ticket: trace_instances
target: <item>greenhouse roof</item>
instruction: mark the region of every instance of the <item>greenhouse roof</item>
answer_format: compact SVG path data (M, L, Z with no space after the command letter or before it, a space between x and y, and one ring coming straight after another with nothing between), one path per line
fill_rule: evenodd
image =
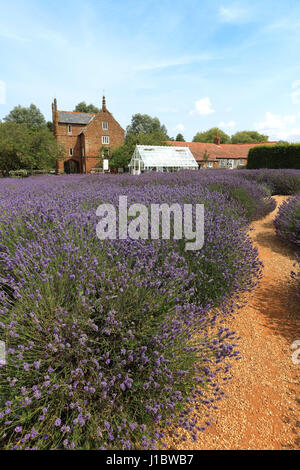
M160 146L141 145L137 145L135 152L135 158L140 158L143 162L145 167L165 167L198 168L198 165L193 155L188 147Z

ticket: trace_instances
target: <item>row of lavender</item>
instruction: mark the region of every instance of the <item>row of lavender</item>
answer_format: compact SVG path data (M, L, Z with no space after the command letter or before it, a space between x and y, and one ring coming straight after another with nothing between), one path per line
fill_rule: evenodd
M244 179L235 173L211 172L183 172L173 175L111 176L47 176L20 181L0 180L0 338L7 348L6 363L0 367L0 447L7 449L123 449L154 448L163 441L163 430L171 426L176 436L183 427L194 437L209 424L208 416L223 393L215 381L215 373L229 378L228 357L238 356L234 342L234 333L222 327L222 318L239 303L239 292L253 289L261 275L261 264L247 234L247 224L250 219L260 217L275 207L264 186ZM172 241L129 240L100 241L96 236L96 208L101 203L111 203L117 206L119 195L127 195L129 203L205 203L205 246L198 252L185 252L183 243ZM197 424L194 416L200 408L204 425ZM208 400L204 392L207 388L211 391Z
M274 222L275 229L277 234L283 241L288 242L291 246L295 247L297 251L295 255L296 257L296 262L295 264L296 270L292 272L292 277L297 281L298 285L298 294L300 297L300 193L299 193L282 204L278 212L278 214Z

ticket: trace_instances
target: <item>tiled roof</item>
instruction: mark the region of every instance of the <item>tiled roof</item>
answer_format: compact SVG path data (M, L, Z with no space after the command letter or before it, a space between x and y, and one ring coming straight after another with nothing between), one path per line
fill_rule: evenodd
M58 122L61 123L74 124L78 124L87 125L92 119L95 115L94 113L69 112L65 111L58 111Z
M256 143L238 144L223 144L217 145L213 143L187 142L168 141L169 145L189 147L197 162L203 161L203 156L206 150L209 156L208 161L215 161L219 159L247 159L248 153L251 148L260 145L273 145L277 142Z

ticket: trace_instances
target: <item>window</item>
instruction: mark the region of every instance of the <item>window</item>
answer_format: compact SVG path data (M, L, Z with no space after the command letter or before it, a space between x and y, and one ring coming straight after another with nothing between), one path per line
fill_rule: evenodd
M213 162L207 162L207 166L208 168L212 168L213 166Z
M102 144L104 144L108 145L110 142L109 136L102 136Z
M102 126L103 130L108 130L108 122L102 122Z
M69 155L72 156L73 156L73 148L70 148L69 151Z
M68 134L72 134L72 125L68 125Z
M82 157L86 156L85 155L84 147L82 147Z

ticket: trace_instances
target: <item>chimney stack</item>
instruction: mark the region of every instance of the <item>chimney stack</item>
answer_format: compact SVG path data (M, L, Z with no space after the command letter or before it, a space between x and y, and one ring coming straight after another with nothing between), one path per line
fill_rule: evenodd
M219 146L221 144L221 140L219 135L217 134L215 139L214 142L215 144Z
M106 109L106 100L105 96L103 96L102 105L102 109L105 113Z

